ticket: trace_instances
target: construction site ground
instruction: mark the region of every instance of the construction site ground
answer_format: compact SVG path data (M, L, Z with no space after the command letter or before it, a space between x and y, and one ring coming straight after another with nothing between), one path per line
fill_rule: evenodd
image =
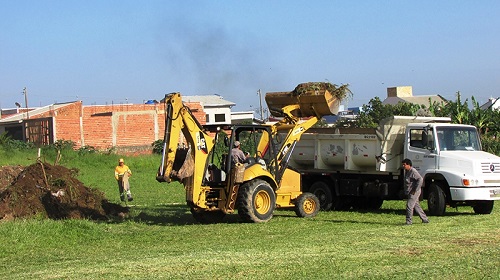
M69 169L63 166L53 165L46 163L38 162L29 166L0 166L0 221L34 217L38 218L61 219L78 219L105 220L125 217L128 212L128 208L108 201L103 192L86 186L76 178L79 170Z

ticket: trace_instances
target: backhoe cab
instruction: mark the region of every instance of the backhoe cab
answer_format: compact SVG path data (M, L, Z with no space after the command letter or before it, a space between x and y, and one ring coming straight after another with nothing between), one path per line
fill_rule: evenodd
M337 87L328 83L308 83L299 85L291 92L268 93L265 99L272 114L283 118L273 125L250 125L202 126L183 103L179 92L165 95L165 130L162 161L156 178L160 182L179 181L183 183L186 191L186 201L195 219L202 223L213 223L222 221L225 215L236 212L244 222L264 222L271 219L275 208L294 207L298 217L314 217L319 211L319 201L312 193L301 193L301 178L299 173L289 168L288 163L296 143L304 132L312 126L324 115L336 114L341 100L349 92L346 86ZM248 153L244 163L233 163L231 152L236 141L240 141L242 150Z

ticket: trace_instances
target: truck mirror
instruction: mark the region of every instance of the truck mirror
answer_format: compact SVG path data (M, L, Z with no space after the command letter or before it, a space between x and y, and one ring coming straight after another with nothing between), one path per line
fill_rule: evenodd
M428 141L427 145L427 149L432 152L435 152L435 146L434 141Z
M425 129L422 133L422 143L423 147L429 146L428 145L428 134L426 130Z

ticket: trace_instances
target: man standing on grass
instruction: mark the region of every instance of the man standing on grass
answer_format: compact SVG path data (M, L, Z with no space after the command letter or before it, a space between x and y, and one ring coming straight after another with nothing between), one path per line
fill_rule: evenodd
M118 166L116 166L115 171L115 178L117 181L119 189L121 201L125 201L125 194L126 192L128 202L133 200L130 189L129 178L132 174L132 173L128 166L124 164L124 160L121 158L119 161Z
M412 223L413 212L416 211L423 223L429 223L429 220L420 205L419 198L421 193L421 189L423 184L423 179L419 173L416 169L412 167L412 161L407 158L402 161L403 167L405 171L405 194L407 195L406 218L406 225L411 225Z

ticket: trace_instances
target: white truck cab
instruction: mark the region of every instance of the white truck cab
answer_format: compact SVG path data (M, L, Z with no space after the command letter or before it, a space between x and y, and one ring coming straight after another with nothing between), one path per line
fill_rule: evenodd
M443 215L446 205L456 206L460 204L471 205L476 213L483 214L491 214L494 200L500 200L500 157L486 152L482 151L479 135L477 130L474 126L448 123L409 123L406 128L404 151L404 157L412 160L414 166L424 178L424 195L428 200L429 212L434 215Z

